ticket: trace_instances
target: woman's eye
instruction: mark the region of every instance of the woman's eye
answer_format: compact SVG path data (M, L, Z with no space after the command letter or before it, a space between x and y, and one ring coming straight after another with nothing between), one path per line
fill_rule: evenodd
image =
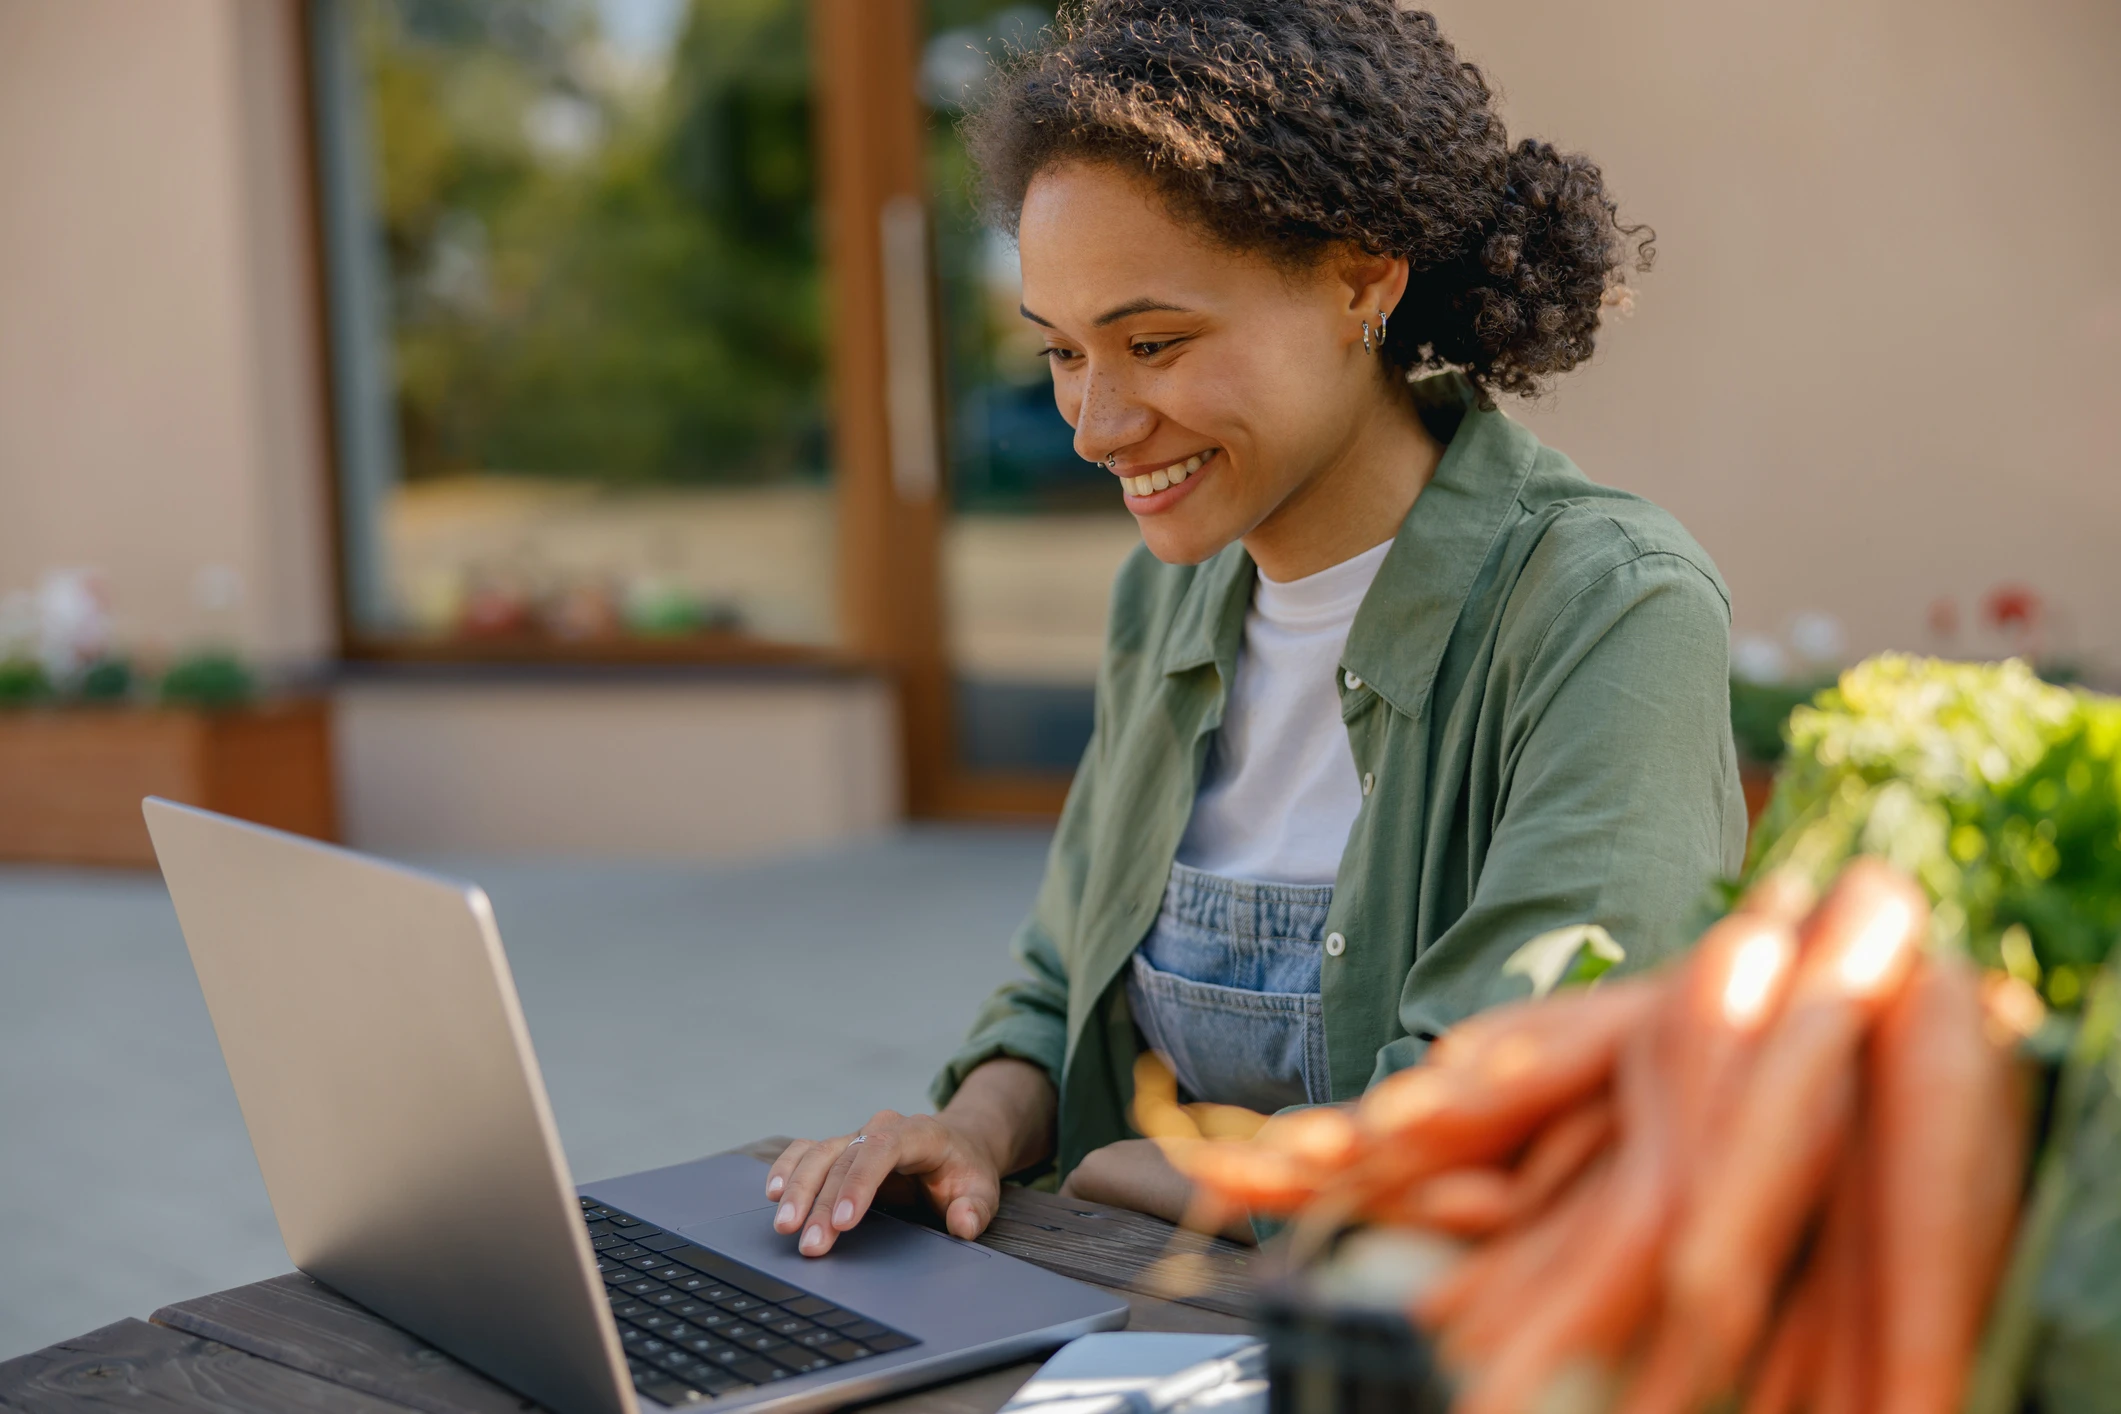
M1139 341L1131 346L1133 353L1140 357L1153 357L1172 347L1176 340Z
M1041 351L1041 356L1056 364L1065 364L1077 358L1075 351L1065 348L1048 346Z

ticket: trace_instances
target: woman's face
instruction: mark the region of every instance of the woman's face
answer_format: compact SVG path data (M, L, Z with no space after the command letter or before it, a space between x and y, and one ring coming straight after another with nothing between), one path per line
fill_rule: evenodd
M1360 256L1293 273L1254 254L1231 251L1175 217L1148 182L1112 166L1075 162L1041 172L1028 188L1020 225L1024 312L1045 334L1059 410L1075 430L1074 449L1087 460L1111 464L1124 505L1135 514L1150 551L1168 563L1198 563L1247 534L1290 503L1347 450L1368 412L1385 398L1385 381L1363 348L1361 321L1373 318L1379 275L1392 285L1392 260Z

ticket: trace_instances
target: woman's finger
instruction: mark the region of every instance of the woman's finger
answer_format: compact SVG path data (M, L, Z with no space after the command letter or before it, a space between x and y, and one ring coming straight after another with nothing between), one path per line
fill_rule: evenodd
M945 1158L950 1138L934 1120L924 1116L904 1120L877 1133L866 1132L865 1142L851 1146L842 1155L836 1182L829 1176L817 1207L826 1211L829 1226L843 1232L856 1225L871 1207L881 1186L895 1173L920 1174L927 1173Z
M799 1139L790 1142L770 1168L766 1183L765 1194L770 1201L779 1199L801 1158L812 1146L812 1141Z
M1000 1189L997 1177L974 1165L965 1165L951 1185L952 1195L939 1203L943 1211L946 1228L952 1235L968 1241L976 1239L992 1222L998 1210ZM940 1201L944 1196L939 1193L935 1195Z
M812 1143L799 1159L783 1190L783 1198L774 1220L775 1229L783 1233L793 1233L800 1227L804 1217L812 1208L819 1188L833 1163L846 1146L851 1136Z
M834 1213L845 1200L840 1195L847 1174L859 1160L867 1171L880 1163L884 1166L876 1181L894 1170L906 1121L896 1112L884 1111L871 1118L838 1152L817 1189L808 1215L804 1220L798 1248L805 1256L817 1256L829 1251L840 1230L855 1225L856 1213L844 1224L834 1223Z

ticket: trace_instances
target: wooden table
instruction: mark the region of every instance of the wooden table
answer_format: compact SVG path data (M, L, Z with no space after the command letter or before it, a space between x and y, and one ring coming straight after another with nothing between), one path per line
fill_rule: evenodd
M240 1414L314 1410L320 1414L522 1414L537 1407L304 1275L291 1274L161 1308L146 1321L130 1318L0 1365L0 1411L78 1411L119 1408L149 1414L212 1410ZM1203 1332L1242 1331L1256 1255L1248 1248L1182 1231L1134 1212L1011 1188L982 1244L1123 1295L1131 1305L1131 1329ZM1027 1379L1039 1362L1028 1361L872 1405L891 1414L991 1414ZM786 1143L776 1138L744 1149L771 1159Z

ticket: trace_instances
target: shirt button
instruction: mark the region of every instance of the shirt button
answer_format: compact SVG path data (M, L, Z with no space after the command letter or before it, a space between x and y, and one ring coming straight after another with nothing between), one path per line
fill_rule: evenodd
M1375 783L1374 773L1365 772L1362 781L1362 794L1366 797L1372 793Z
M1360 691L1364 685L1364 680L1352 670L1346 670L1344 676L1344 682L1347 689L1351 691Z
M1343 934L1335 932L1328 935L1325 940L1324 947L1326 954L1333 957L1340 957L1346 951L1346 940Z

